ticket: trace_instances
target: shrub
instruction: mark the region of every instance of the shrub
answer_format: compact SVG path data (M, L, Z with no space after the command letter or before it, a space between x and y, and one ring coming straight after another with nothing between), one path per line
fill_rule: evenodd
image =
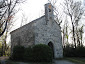
M26 61L32 61L32 54L33 56L32 48L31 47L27 47L25 50L24 59Z
M75 48L74 48L69 45L67 45L64 49L63 51L65 52L63 52L65 57L74 57L75 55Z
M85 57L85 47L81 46L80 46L76 48L76 56L79 57Z
M70 46L66 46L64 49L64 56L67 57L85 57L85 47L83 46L78 46L75 48Z
M33 55L32 58L33 56L33 61L43 62L47 61L45 62L49 62L52 61L53 57L52 50L48 45L42 44L37 44L39 45L35 45L33 48L33 52L32 50Z
M53 55L52 50L48 45L42 44L37 44L39 45L35 45L32 47L25 48L22 46L16 46L13 48L13 52L12 56L13 60L22 60L34 62L51 62L53 58Z
M51 57L53 57L52 50L49 46L43 44L40 44L36 45L32 46L34 47L30 47L26 48L25 52L25 56L24 57L26 61L37 62L48 62L52 61L53 58Z
M15 46L14 45L13 52L12 56L13 60L23 60L24 56L25 48L22 46L17 46L19 45Z

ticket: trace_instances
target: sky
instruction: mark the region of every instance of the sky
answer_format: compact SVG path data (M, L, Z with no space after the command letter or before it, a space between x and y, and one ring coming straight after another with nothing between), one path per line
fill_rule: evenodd
M22 14L24 14L27 19L27 21L25 21L23 23L28 23L44 15L45 11L44 5L47 3L48 3L48 0L27 0L26 3L22 4L22 5L18 5L18 7L16 7L16 9L19 9L19 12L16 14L15 18L16 17L14 21L16 22L14 23L14 27L11 29L14 30L20 27L21 26L21 21L23 20L21 19L24 16ZM61 0L56 0L57 1L57 4L56 3L57 7L60 5L60 3L62 3L63 2L63 0L61 1ZM16 21L15 21L16 20Z
M21 14L25 14L24 15L27 19L28 20L22 23L28 23L42 16L43 14L44 16L44 5L49 1L47 0L27 0L26 3L21 4L16 7L16 11L17 10L19 9L18 13L16 13L15 17L13 21L14 21L14 24L11 30L12 31L20 27L21 25L21 23L23 15ZM7 39L7 43L11 42L10 41L9 37L10 39L10 34Z
M26 23L28 23L42 16L43 14L44 16L44 6L47 2L48 4L48 0L27 0L26 3L22 4L17 6L16 9L19 9L19 11L16 15L15 17L16 17L14 21L15 21L14 25L15 26L11 29L14 30L20 27L21 25L21 23L23 15L22 15L23 13L26 19L27 17L27 21L23 22L23 24ZM63 0L56 0L57 2L57 6L59 6L59 4L63 2ZM77 1L82 1L83 3L83 0L74 0Z
M15 22L11 30L12 31L20 27L21 25L21 23L23 15L25 16L23 17L27 19L27 21L24 21L23 24L29 23L30 22L44 15L45 11L44 13L44 6L47 2L48 4L48 0L27 0L26 2L17 6L16 9L17 11L19 8L19 12L17 14L16 12L15 19L13 21ZM55 5L59 6L59 4L63 2L63 0L57 0L57 4ZM85 0L74 0L76 1L80 1L84 2ZM10 37L9 35L7 40L8 40L9 43L9 37Z
M26 23L31 22L31 21L36 19L43 15L44 15L44 5L49 1L45 0L27 0L27 2L23 4L18 6L18 7L15 8L20 10L19 11L16 15L16 21L15 24L17 26L12 29L16 29L16 28L20 27L21 22L19 22L23 19L20 19L24 16L21 14L24 14L26 18L28 18L26 22Z

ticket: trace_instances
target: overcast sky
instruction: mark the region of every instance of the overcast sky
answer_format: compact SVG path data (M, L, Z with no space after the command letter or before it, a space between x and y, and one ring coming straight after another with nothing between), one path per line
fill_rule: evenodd
M44 5L49 1L47 0L27 0L27 2L23 4L16 7L16 9L17 9L21 10L16 14L16 19L15 17L16 21L15 24L13 28L13 30L19 27L20 27L21 23L22 18L21 20L22 17L22 14L24 14L27 19L28 17L28 19L25 23L31 22L31 21L40 17L43 15L44 15ZM57 0L57 5L58 7L60 2L61 3L64 1L62 0ZM83 0L74 0L77 1L82 1L83 3Z
M21 24L20 22L22 17L22 14L26 15L24 16L28 18L27 23L32 21L33 20L38 18L43 15L44 15L44 4L48 3L47 2L47 0L27 0L27 2L23 4L18 6L16 9L18 9L19 7L20 11L16 14L16 22L15 25L17 26L12 28L15 29L19 27L20 27L20 23Z
M27 2L21 5L19 5L15 8L21 10L16 14L15 18L16 16L15 21L17 22L15 22L13 27L12 30L14 30L20 27L21 25L21 21L22 19L20 18L24 17L21 15L24 14L26 18L27 18L29 19L25 22L27 23L31 22L31 21L36 19L42 16L43 14L44 16L44 6L47 2L48 4L48 0L27 0ZM64 1L62 0L57 0L57 5L58 7L60 2L61 3ZM80 1L84 2L85 0L74 0L76 1Z

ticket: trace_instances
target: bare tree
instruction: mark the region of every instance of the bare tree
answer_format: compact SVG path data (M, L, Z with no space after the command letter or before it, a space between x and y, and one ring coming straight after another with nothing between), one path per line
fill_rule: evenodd
M57 0L48 0L48 2L52 4L53 8L54 16L54 18L59 25L62 23L62 13L59 11L57 5L56 7Z
M23 12L22 15L21 26L20 27L26 24L28 19L28 17L26 17L26 16Z
M4 37L2 43L2 55L5 55L5 51L7 51L7 47L8 48L6 40L9 32L12 26L13 22L11 21L13 18L12 16L7 23L8 23L7 27L6 28L5 33L1 36Z
M80 42L78 42L78 46L82 46L83 44L83 32L84 34L83 30L83 26L82 25L79 29L79 38Z
M25 0L3 0L0 5L0 37L2 37L2 51L3 52L2 55L4 54L5 55L5 52L7 50L7 43L6 43L7 35L8 35L8 33L12 26L12 24L15 23L12 21L15 14L16 13L18 12L18 10L15 10L15 7L21 3L25 2ZM0 39L1 39L1 38Z
M67 14L66 16L66 20L65 18L63 29L62 27L63 31L62 29L63 37L63 44L64 48L68 43L69 45L68 39L69 35L68 30L69 26L68 25Z
M0 38L2 36L6 29L8 24L8 22L10 19L15 13L15 9L16 5L18 5L20 3L24 2L24 0L2 0L0 3L0 30L1 28L0 34Z
M76 46L76 34L78 23L80 20L84 12L83 8L81 4L81 2L75 2L72 0L65 0L64 5L65 11L64 11L66 15L68 15L70 18L71 23L72 27L72 38L75 48Z

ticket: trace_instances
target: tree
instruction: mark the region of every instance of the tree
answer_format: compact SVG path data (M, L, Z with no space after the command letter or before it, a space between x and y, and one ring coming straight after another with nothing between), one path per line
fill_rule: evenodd
M83 26L82 25L79 29L79 37L80 43L79 41L78 46L82 46L83 44L83 32L84 34L83 30Z
M60 12L61 11L57 9L59 8L55 5L57 2L57 0L48 0L48 2L52 4L53 8L54 16L54 18L59 25L62 23L62 15L64 15Z
M11 17L15 14L15 8L17 4L24 2L24 0L2 0L0 3L0 30L1 28L0 34L0 38L2 36L6 29L9 21Z
M22 14L22 18L20 27L26 24L28 20L28 16L27 18L26 16L23 12Z
M69 26L68 25L67 14L66 16L66 20L65 18L63 29L62 27L63 31L62 29L63 37L63 47L65 47L68 43L69 45L68 38L69 37L68 28Z
M65 0L64 5L65 10L64 13L69 16L71 22L72 28L72 38L74 45L75 48L76 46L76 35L78 24L78 23L80 20L84 12L81 2L75 2L72 0Z
M12 21L14 16L16 12L17 12L19 11L15 10L15 7L21 3L25 2L25 0L3 0L2 2L1 0L0 9L0 22L1 20L0 25L0 36L1 38L0 39L2 39L2 55L5 55L5 50L6 52L8 47L6 42L7 36L9 31L12 26L12 24L15 22Z

